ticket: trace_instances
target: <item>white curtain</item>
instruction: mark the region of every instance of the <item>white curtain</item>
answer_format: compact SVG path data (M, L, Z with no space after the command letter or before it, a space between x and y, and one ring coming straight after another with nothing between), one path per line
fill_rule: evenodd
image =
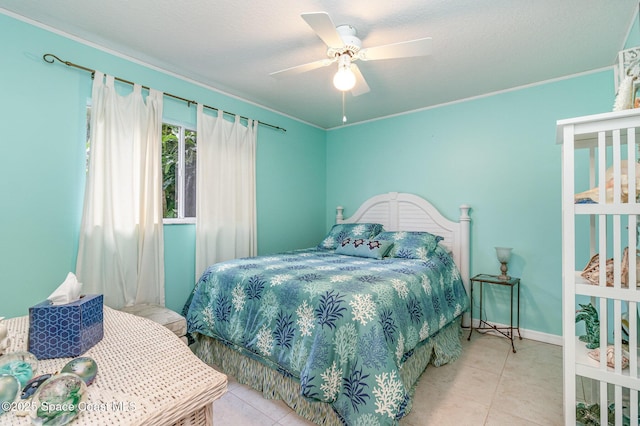
M196 196L196 279L213 263L240 257L254 256L257 252L256 232L255 153L258 122L250 119L245 127L237 115L233 123L225 119L223 111L219 110L216 118L204 113L202 104L197 107L197 138L198 154Z
M140 85L134 85L133 92L126 96L117 95L113 78L96 71L92 91L90 153L76 271L79 281L83 283L83 293L102 293L107 305L115 308L140 303L152 303L164 306L164 264L162 210L161 138L163 98L162 92L151 89L145 104Z

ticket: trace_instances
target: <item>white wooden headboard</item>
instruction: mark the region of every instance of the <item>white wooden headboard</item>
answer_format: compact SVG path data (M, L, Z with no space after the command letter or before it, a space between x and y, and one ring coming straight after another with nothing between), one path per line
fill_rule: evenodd
M459 206L461 213L458 221L452 221L446 218L428 201L416 195L407 193L390 192L385 194L377 195L367 200L348 219L343 217L344 207L337 206L336 223L362 223L366 222L382 224L387 231L425 231L445 238L440 243L450 251L459 270L468 294L470 294L469 288L470 258L470 218L469 214L470 206L466 205Z

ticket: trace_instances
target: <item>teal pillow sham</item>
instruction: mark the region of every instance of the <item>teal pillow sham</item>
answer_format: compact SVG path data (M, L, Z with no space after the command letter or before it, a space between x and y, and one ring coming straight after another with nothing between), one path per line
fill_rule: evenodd
M426 260L430 254L434 251L438 244L443 238L427 232L411 231L400 231L394 232L387 231L379 233L376 237L377 240L392 241L393 245L387 256L389 257Z
M378 259L382 259L389 251L393 244L393 241L387 241L374 239L352 238L345 238L336 248L335 253L337 254Z
M383 228L381 224L375 223L353 223L349 224L335 224L318 246L318 248L334 250L345 238L361 238L368 239L377 235Z

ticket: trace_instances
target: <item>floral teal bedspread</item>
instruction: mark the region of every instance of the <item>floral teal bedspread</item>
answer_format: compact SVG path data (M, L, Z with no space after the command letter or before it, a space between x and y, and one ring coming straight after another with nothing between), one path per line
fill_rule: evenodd
M335 254L331 251L313 248L275 255L232 260L210 266L199 280L186 306L189 332L214 337L237 350L274 368L284 375L299 381L305 397L330 403L344 424L392 424L404 416L410 396L400 379L400 369L404 362L422 342L462 314L468 308L468 299L457 268L445 250L439 248L426 260L387 258L379 260Z

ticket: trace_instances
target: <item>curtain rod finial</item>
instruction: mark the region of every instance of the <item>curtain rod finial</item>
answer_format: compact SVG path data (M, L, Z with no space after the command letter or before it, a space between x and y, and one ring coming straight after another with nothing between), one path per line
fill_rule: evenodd
M54 63L56 59L60 61L61 60L54 55L49 53L47 53L43 55L43 60L48 63Z

